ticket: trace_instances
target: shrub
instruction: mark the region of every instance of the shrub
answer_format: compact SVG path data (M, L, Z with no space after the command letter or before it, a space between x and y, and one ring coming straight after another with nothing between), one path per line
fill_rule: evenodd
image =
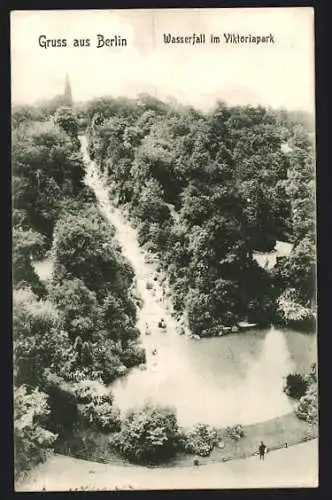
M56 435L45 428L44 425L45 418L49 413L49 409L47 403L47 395L37 389L29 392L24 385L14 389L14 417L15 463L15 476L18 477L25 471L29 470L35 465L45 460L52 451L52 446L57 437Z
M305 393L299 400L299 402L295 410L295 412L299 418L311 424L318 424L318 396L317 377L317 373L316 362L311 367L309 372L304 376L304 380L306 384L306 389Z
M87 404L85 404L79 407L79 412L84 421L96 429L106 433L115 432L119 431L121 426L120 413L118 409L113 408L111 402L106 400L102 396L96 400Z
M127 368L131 368L138 365L146 362L146 354L144 348L143 348L139 345L135 343L130 343L126 348L121 355L121 360L123 363Z
M236 424L238 425L230 426L226 427L225 431L227 436L228 435L231 438L235 440L239 440L240 438L244 437L244 432L243 428L240 424Z
M310 424L318 424L318 405L317 386L313 385L304 396L301 397L298 405L295 411L296 414L300 419L305 421Z
M277 301L277 309L279 314L281 318L286 324L292 322L299 322L310 319L310 320L315 318L315 311L311 307L305 306L300 303L299 293L295 289L291 288L284 291Z
M112 407L113 401L113 396L106 387L101 384L100 382L92 380L85 380L74 385L74 393L78 403L79 403L78 410L82 420L92 427L103 432L115 432L120 430L120 411Z
M14 290L13 297L13 325L14 347L14 358L16 370L15 382L18 386L24 384L40 387L43 382L44 376L44 372L46 367L56 371L70 360L72 354L68 337L62 329L60 314L50 300L39 300L28 287L24 289Z
M181 435L178 428L175 412L172 408L164 407L155 407L148 404L141 409L130 411L122 424L122 428L120 433L116 435L113 443L123 456L134 462L151 463L157 463L172 457L180 447Z
M97 399L103 395L112 398L111 394L108 395L106 388L102 384L99 380L92 380L86 379L78 382L74 384L73 389L77 402L82 404L89 403Z
M317 368L316 363L313 363L310 368L309 372L305 375L305 379L309 387L312 384L316 384L317 382Z
M203 293L197 289L191 289L186 298L186 304L188 312L188 317L190 329L194 334L200 334L203 329L208 330L212 325L213 319L211 301L209 295Z
M113 341L108 339L103 341L98 342L98 345L94 349L94 363L93 367L95 371L99 373L101 377L104 384L108 384L115 380L118 375L118 371L122 364L119 356L122 351L116 345ZM93 378L90 375L89 378Z
M286 381L284 389L284 391L288 396L299 400L306 393L307 387L308 385L306 380L305 377L298 373L291 373L293 374L289 374L286 378Z
M48 401L50 409L49 422L49 428L58 434L60 438L65 438L76 426L78 422L78 409L76 399L70 388L66 384L48 383L45 389L49 397Z
M149 223L145 221L143 221L139 223L137 235L138 242L141 247L149 241ZM154 245L153 247L153 251L155 249Z
M185 450L190 453L204 457L209 456L214 447L218 441L217 431L207 425L203 424L197 424L186 436Z

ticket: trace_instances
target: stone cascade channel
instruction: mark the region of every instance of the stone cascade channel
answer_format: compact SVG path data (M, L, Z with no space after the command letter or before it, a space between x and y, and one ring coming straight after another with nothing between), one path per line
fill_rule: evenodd
M90 159L87 139L84 135L80 137L82 152L86 169L85 184L91 188L96 196L101 214L116 230L115 236L121 248L122 253L131 265L136 277L137 294L143 302L143 306L139 309L137 326L141 333L141 341L146 350L147 364L147 369L164 376L171 368L168 357L171 350L173 359L176 355L180 342L178 333L179 327L178 323L170 314L171 306L165 299L162 286L154 278L156 274L156 265L147 261L147 256L139 246L137 238L137 231L126 221L122 211L112 204L109 195L107 184L107 180L96 163ZM158 323L163 318L166 325L165 330L158 327ZM153 288L149 290L148 285L153 283ZM149 334L145 334L147 329Z

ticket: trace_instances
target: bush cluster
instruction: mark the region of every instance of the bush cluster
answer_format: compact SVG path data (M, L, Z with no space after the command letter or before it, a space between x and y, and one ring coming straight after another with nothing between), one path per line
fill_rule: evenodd
M192 431L188 432L186 435L185 450L189 453L200 456L204 457L209 456L211 452L218 442L218 435L216 430L212 428L205 424L197 424Z
M243 437L244 437L244 431L242 425L236 424L238 425L230 426L226 427L225 432L227 436L234 440L238 440Z
M96 381L85 380L74 385L74 393L78 403L78 412L83 421L93 428L104 433L108 433L115 432L120 430L120 414L119 410L113 407L113 396L101 383Z
M53 448L53 444L58 436L45 428L45 422L49 414L49 409L47 403L47 395L38 389L29 390L25 385L15 388L14 397L14 441L15 463L15 476L19 478L21 474L30 469L35 465L45 460L52 452Z
M133 462L148 463L159 463L171 458L179 450L182 440L182 435L178 427L174 410L166 407L157 407L150 405L146 405L139 409L130 411L124 419L123 419L120 432L114 436L112 443L119 451L123 456Z
M318 409L318 394L317 371L315 362L311 367L310 371L304 376L306 384L306 389L305 393L301 396L295 410L295 412L300 419L306 421L307 423L317 425L319 416Z
M306 392L308 385L307 381L304 376L299 373L292 373L287 376L285 384L284 391L289 397L299 400Z

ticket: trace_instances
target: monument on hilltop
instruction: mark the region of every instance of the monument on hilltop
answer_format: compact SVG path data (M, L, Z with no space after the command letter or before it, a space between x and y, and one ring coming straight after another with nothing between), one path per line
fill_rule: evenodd
M71 106L72 106L73 102L72 95L71 87L69 79L68 74L66 74L65 88L63 97L66 105Z

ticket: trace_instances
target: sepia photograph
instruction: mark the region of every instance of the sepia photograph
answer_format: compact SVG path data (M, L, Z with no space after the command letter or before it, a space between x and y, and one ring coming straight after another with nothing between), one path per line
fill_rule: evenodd
M314 8L308 7L158 9L11 11L11 104L13 348L13 407L15 492L277 488L318 487L318 370L317 345L315 95Z

